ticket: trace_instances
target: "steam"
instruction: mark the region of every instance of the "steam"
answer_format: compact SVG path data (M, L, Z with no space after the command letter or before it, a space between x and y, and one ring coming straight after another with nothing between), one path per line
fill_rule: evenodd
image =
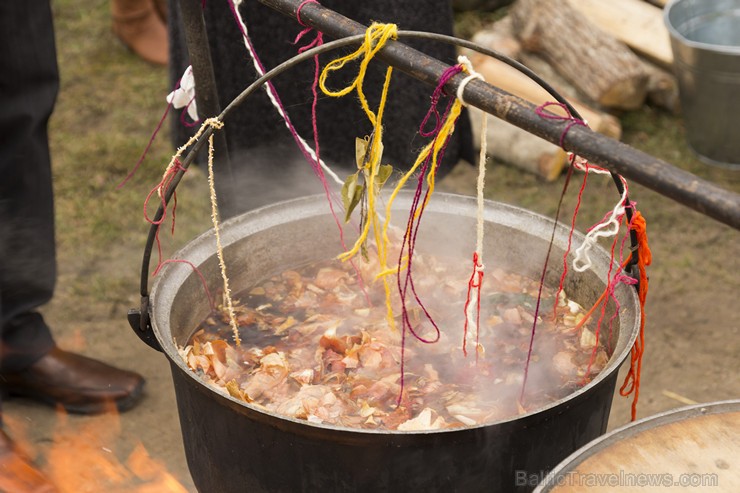
M292 144L257 147L231 156L232 183L231 192L234 199L232 215L254 209L266 205L304 196L325 193L323 185L303 155ZM337 185L327 177L330 192L337 190ZM341 177L345 174L343 170L334 167ZM220 179L229 179L224 172Z

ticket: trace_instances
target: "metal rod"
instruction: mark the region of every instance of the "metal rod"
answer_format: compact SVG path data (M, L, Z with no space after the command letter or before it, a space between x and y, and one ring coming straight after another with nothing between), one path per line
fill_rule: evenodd
M218 93L203 12L203 4L201 0L179 0L183 27L190 63L192 67L196 90L196 100L199 116L202 122L208 118L218 116L221 112ZM213 165L221 169L217 172L222 178L215 183L220 202L220 209L224 217L229 217L238 212L233 205L234 198L231 186L234 181L227 143L224 132L219 132L214 136L217 158Z
M571 127L563 139L564 148L690 208L740 231L740 195L730 192L664 161L579 125ZM482 81L473 80L465 87L464 98L467 103L557 145L560 141L568 122L544 119L537 114L534 105ZM391 41L377 54L380 59L413 77L432 86L436 85L440 77L449 66L425 54L396 41ZM314 2L308 2L301 9L301 22L336 38L365 33L366 27ZM302 0L258 0L263 4L294 18ZM459 75L450 80L446 86L448 93L454 94L465 76ZM466 42L457 39L455 44L466 46Z

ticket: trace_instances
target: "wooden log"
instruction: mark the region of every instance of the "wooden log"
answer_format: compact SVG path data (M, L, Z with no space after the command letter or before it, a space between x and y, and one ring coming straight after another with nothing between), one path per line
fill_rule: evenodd
M481 30L474 35L471 40L477 44L502 54L518 61L523 50L521 44L514 34L510 16L506 16L495 22L486 28Z
M662 67L668 69L672 68L673 56L670 41L670 36L663 20L662 9L641 0L568 0L571 5L597 27L613 36L624 43L636 52Z
M480 56L470 56L475 68L485 79L489 83L526 100L538 106L555 100L551 95L528 77L509 65L496 59ZM572 97L568 97L568 100L593 130L616 139L621 138L621 124L616 117L592 108ZM565 113L556 108L552 111L561 114L565 117Z
M500 119L490 117L488 121L487 143L489 156L497 160L535 174L547 181L552 181L558 178L567 165L567 153L560 148ZM486 79L490 83L539 105L553 99L545 90L515 69L504 63L470 50L460 50L473 61L474 66ZM588 107L574 99L575 89L548 65L549 71L545 74L537 72L567 98L587 120L593 129L617 139L621 136L621 125L618 119ZM520 42L514 36L510 18L507 16L475 34L472 40L480 45L520 61L523 56L533 57L522 51ZM480 139L481 111L472 107L470 112L476 146ZM540 62L546 65L545 61L540 58ZM564 91L562 86L568 86Z
M647 90L647 76L637 56L614 37L594 26L565 0L517 0L510 10L514 28L525 49L542 54L557 70L588 97L604 107L626 109L637 109L644 103Z
M489 116L487 123L487 133L486 138L488 155L500 161L535 174L547 181L553 181L558 178L567 165L567 153L561 148L498 118ZM470 114L473 132L474 143L477 147L480 141L481 119L484 114L481 110L471 107Z
M674 114L680 113L680 105L678 85L676 78L673 74L644 59L639 59L648 77L647 88L647 102L651 105L668 111ZM551 65L541 57L531 52L523 50L519 54L518 60L536 73L554 87L571 102L579 102L575 88L553 69ZM607 132L594 128L598 132L618 138L617 134L613 135ZM618 118L613 117L614 123L619 124ZM585 118L591 122L597 122L592 118Z
M671 73L647 61L643 61L645 69L648 75L648 89L647 100L649 104L660 108L665 109L674 114L680 113L680 101L678 83L675 76Z

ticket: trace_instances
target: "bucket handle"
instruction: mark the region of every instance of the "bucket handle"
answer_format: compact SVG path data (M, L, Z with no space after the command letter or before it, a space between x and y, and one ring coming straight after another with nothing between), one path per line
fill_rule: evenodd
M141 300L139 308L129 309L127 316L129 324L140 339L151 347L161 352L162 348L154 333L151 323L151 308L148 283L150 262L153 248L164 211L187 169L213 133L215 127L208 125L194 143L186 156L180 163L180 167L173 177L162 198L151 224L143 254L141 269L140 292ZM534 72L516 60L467 40L441 34L418 31L400 30L397 34L399 38L427 39L470 49L503 62L523 73L546 91L558 102L564 105L575 119L583 120L577 110L551 86ZM280 64L256 80L234 99L216 118L221 122L249 96L255 92L271 79L300 63L322 53L351 45L358 45L364 40L365 34L358 34L322 44L297 55ZM638 243L635 231L630 229L631 257L624 271L633 278L640 279L633 272L637 264L638 252ZM449 94L455 94L465 77L459 74L448 81ZM624 187L618 175L610 170L612 178L621 197L624 193ZM563 122L544 120L541 124L556 127L564 126ZM630 222L633 214L631 208L626 207L627 218ZM483 81L472 81L478 83L494 87ZM463 91L467 90L473 84L468 84ZM625 201L629 204L629 198L625 196Z

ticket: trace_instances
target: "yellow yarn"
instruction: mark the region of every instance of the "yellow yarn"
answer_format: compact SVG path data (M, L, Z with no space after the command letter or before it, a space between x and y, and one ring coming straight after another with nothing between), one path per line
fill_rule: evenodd
M455 123L461 112L462 105L460 101L456 99L451 108L447 118L435 139L423 148L412 167L398 182L390 197L386 206L385 218L382 230L382 239L383 249L379 248L379 262L382 269L375 278L382 278L386 287L386 315L390 326L395 329L395 321L392 306L387 276L408 269L409 255L404 256L395 268L387 268L387 247L389 243L388 230L391 218L391 209L396 196L419 167L432 152L431 163L427 174L428 192L423 202L415 212L413 220L417 220L428 203L435 188L435 172L438 162L439 153L444 146L448 138L454 131ZM410 235L412 225L410 221L405 232L406 237Z
M373 23L366 31L363 44L354 52L331 62L325 67L320 76L319 83L323 93L332 97L340 97L349 94L352 90L356 90L362 107L373 125L379 126L379 120L369 106L363 90L363 84L369 62L386 43L390 39L397 39L397 26L393 24L387 24ZM326 88L326 81L329 73L339 70L347 63L358 58L363 55L357 77L348 87L335 91ZM386 73L386 86L393 68L389 66ZM381 112L385 100L381 100L378 111Z
M435 187L435 175L434 171L437 166L439 153L444 146L450 135L454 132L455 124L461 112L462 104L459 100L455 100L443 125L440 130L438 137L424 147L413 165L409 170L399 181L392 193L386 206L385 217L382 233L383 241L389 243L388 233L391 217L391 209L394 201L398 194L406 183L428 157L430 152L432 152L431 163L427 174L428 192L422 204L416 211L413 219L416 220L423 211L431 197ZM396 272L396 269L387 269L379 272L378 277L385 276ZM408 267L408 258L406 255L403 260L402 270ZM410 233L407 229L406 234ZM412 227L409 223L408 227Z
M357 255L366 241L371 227L375 238L381 271L386 270L388 242L382 239L381 229L376 208L377 197L380 187L375 180L378 175L382 153L382 141L383 131L382 120L393 68L387 67L377 114L370 108L363 89L364 79L370 62L388 40L397 38L397 25L374 23L366 31L363 44L354 52L331 62L324 68L319 79L319 85L323 93L332 97L344 96L355 90L363 109L374 128L372 138L362 168L366 183L367 205L367 219L357 240L352 248L337 257L344 262ZM326 82L330 73L341 69L349 62L361 58L357 76L352 83L343 89L331 90L327 88ZM388 321L391 327L395 329L390 300L391 290L388 281L384 278L384 287L388 309Z
M319 83L321 90L327 95L333 97L340 97L349 94L352 90L356 90L362 107L374 128L373 136L367 154L364 172L366 183L368 206L368 218L353 248L338 257L344 261L350 259L358 253L366 240L372 225L378 248L385 250L385 244L381 246L377 213L375 209L376 197L378 190L375 182L382 153L382 117L387 98L388 89L392 72L392 67L387 67L381 98L376 115L370 108L363 90L363 85L368 65L377 52L381 49L389 39L397 39L397 27L393 24L386 24L374 23L366 31L363 44L354 52L331 62L325 67L320 76ZM345 88L338 90L327 89L326 82L330 73L341 69L349 62L355 60L362 57L358 73L353 82Z

